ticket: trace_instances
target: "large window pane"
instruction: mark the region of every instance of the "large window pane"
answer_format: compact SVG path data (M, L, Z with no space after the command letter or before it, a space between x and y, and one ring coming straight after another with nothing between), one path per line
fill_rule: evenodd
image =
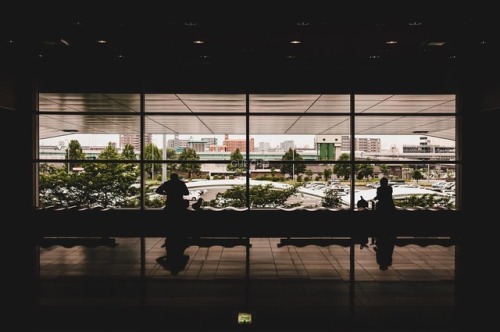
M227 113L234 112L245 112L246 108L246 96L243 94L147 94L145 97L145 111L148 113L196 113L219 112Z
M310 94L254 94L250 96L250 112L254 114L259 113L295 113L299 114L310 113L350 113L350 95Z
M373 200L376 195L376 189L379 185L379 179L383 177L387 177L393 190L393 199L397 209L454 209L456 205L455 200L455 165L436 163L431 164L427 163L375 163L355 163L355 204L363 197L369 204L369 209L373 208L375 204ZM346 196L345 199L347 204L351 198Z
M355 113L404 113L408 114L417 113L441 113L452 114L456 113L455 100L455 95L445 95L356 95L355 100Z
M301 207L306 208L340 208L344 206L339 198L332 204L326 203L324 199L332 193L326 191L333 185L334 175L334 161L341 159L342 149L350 150L349 140L345 141L345 137L349 137L350 129L349 113L350 109L350 95L250 95L250 137L256 141L259 148L251 157L257 163L262 160L261 166L250 170L255 182L253 186L257 192L258 181L262 181L260 187L270 184L270 188L275 192L280 191L288 196L276 203L272 194L266 198L261 195L258 201L251 201L253 207L283 208ZM348 162L350 155L346 155L343 161Z
M105 163L98 160L94 162L75 163L79 167L70 167L68 172L68 163L41 162L39 166L39 206L43 208L66 208L89 209L120 208L132 208L140 206L140 192L138 183L140 171L139 163Z
M101 113L136 113L140 112L140 94L87 93L39 93L39 112L46 112L71 113L78 112Z
M355 120L355 136L354 143L357 160L363 159L396 160L456 160L456 141L455 136L456 120L455 116L422 116L408 115L386 116L372 116L356 115Z

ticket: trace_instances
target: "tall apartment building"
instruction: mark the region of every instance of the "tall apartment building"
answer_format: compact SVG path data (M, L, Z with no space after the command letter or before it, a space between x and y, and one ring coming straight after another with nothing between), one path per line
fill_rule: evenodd
M381 138L355 138L354 141L354 151L375 152L381 152ZM350 151L350 136L343 134L341 142L341 151Z
M140 151L141 142L140 137L140 135L134 134L120 134L119 139L119 144L120 148L124 148L126 144L129 144L133 146L135 151ZM144 145L149 145L152 141L152 134L145 134L144 137Z
M260 141L258 150L261 151L269 151L270 149L270 143L268 142L261 142Z
M287 152L288 150L296 148L293 140L287 140L280 143L280 147L282 151Z
M188 144L189 140L187 139L180 139L178 135L176 135L175 134L174 139L169 139L167 142L167 147L173 149L177 151L179 151L188 147Z

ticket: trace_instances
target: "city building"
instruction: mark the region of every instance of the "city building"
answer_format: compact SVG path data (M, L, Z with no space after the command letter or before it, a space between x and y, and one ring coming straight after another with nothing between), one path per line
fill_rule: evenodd
M122 150L124 148L126 144L129 144L133 146L135 151L139 153L141 146L141 139L140 135L132 134L120 134L119 137L119 145ZM144 139L144 144L145 146L152 143L152 134L145 134Z
M296 148L295 144L293 140L288 140L280 143L280 147L283 152L288 152L291 148L292 150Z
M207 142L202 140L199 141L189 140L187 144L187 147L196 151L197 152L202 152L206 151Z
M381 138L354 138L354 151L372 152L376 153L381 151ZM350 151L350 144L351 146L350 136L342 135L341 151Z
M264 152L262 151L266 151L270 150L270 143L268 142L259 142L259 145L258 150Z
M180 152L186 148L190 147L189 146L189 139L181 139L180 140L179 135L175 134L174 139L169 139L167 142L167 147L173 149L177 152Z
M233 152L239 149L240 152L244 152L247 150L246 145L247 142L246 139L230 139L228 134L225 134L225 137L223 143L224 146L226 151ZM250 137L249 146L251 152L255 151L254 144L254 139Z
M340 156L337 152L341 149L342 143L342 137L339 135L317 135L315 138L315 142L317 149L317 154L319 155L321 160L336 160Z

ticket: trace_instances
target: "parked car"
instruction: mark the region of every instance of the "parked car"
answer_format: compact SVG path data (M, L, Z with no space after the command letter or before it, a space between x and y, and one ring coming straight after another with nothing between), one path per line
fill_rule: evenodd
M190 190L188 195L183 196L184 198L184 199L192 201L197 201L200 197L201 196L199 191L197 190Z

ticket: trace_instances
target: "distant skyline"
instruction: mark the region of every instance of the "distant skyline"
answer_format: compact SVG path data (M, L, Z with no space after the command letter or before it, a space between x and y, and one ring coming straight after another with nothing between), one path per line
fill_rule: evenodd
M82 146L106 146L109 142L113 142L119 145L119 134L73 134L40 140L40 145L65 145L71 140L78 140ZM251 135L250 137L254 138L254 145L258 148L260 142L269 142L271 148L279 147L280 143L284 141L293 140L297 148L302 148L307 146L313 149L315 135ZM389 150L392 146L396 146L400 151L404 145L419 145L421 135L358 135L355 137L370 138L381 138L381 150ZM224 139L224 135L178 135L182 139L191 139L198 140L204 137L216 137L218 140L218 145L222 145ZM455 146L455 141L437 138L426 135L431 140L431 144L435 144L447 146ZM159 134L155 134L152 138L154 144L163 149L163 137ZM229 135L229 138L240 139L245 138L245 135ZM173 139L174 135L166 135L166 140Z

